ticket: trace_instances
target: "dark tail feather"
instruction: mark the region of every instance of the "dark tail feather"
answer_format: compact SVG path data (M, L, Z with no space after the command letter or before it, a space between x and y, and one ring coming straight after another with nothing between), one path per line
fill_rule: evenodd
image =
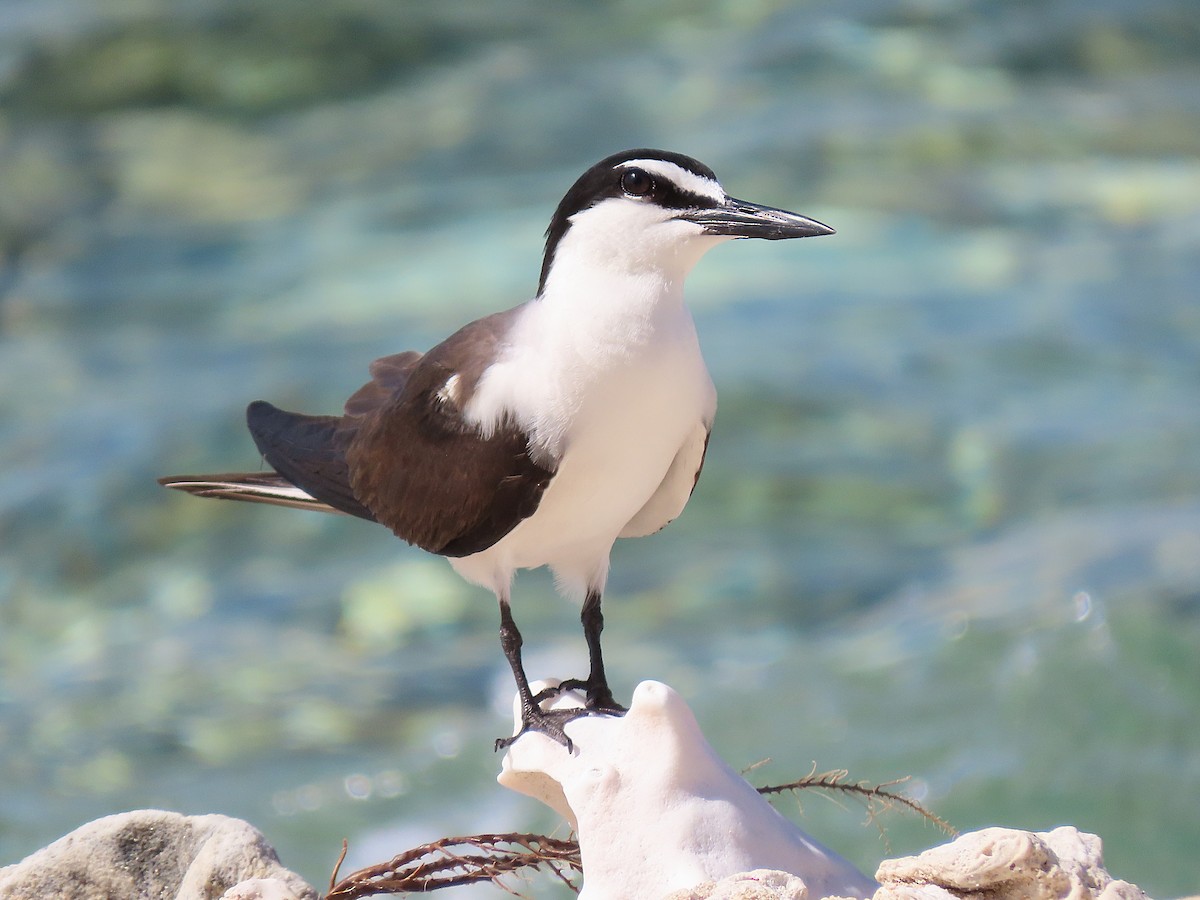
M304 415L281 410L264 401L256 401L247 408L247 424L257 446L269 465L285 480L317 500L337 510L373 521L376 517L357 500L350 485L346 451L354 435L354 428L340 417Z
M166 476L158 479L159 484L197 496L245 501L327 512L342 512L315 498L274 472L259 473L230 473L202 475Z

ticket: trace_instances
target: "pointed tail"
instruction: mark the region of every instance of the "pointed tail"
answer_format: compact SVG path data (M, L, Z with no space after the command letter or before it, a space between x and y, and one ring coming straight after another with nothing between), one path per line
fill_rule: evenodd
M245 501L326 512L342 512L315 498L274 472L256 473L227 473L219 474L170 476L159 478L158 482L164 486L182 491L196 496Z

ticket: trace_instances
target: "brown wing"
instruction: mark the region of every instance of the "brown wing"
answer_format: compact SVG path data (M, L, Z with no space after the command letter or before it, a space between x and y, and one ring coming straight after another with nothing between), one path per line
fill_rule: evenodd
M529 455L527 434L507 423L486 438L462 416L487 363L499 348L516 311L512 310L471 323L418 360L398 359L395 369L405 369L401 388L355 419L355 432L346 449L350 483L357 500L400 537L427 550L447 556L466 556L491 546L536 509L554 473L553 464L537 464ZM367 395L362 395L354 407L366 408Z
M247 424L257 446L265 459L285 482L305 492L317 501L311 508L318 508L322 503L336 510L375 521L375 515L358 500L352 487L346 453L357 432L361 416L373 413L403 391L407 378L423 356L418 352L409 351L375 360L369 367L372 379L346 400L344 416L313 416L281 410L264 401L256 401L247 408ZM208 495L253 500L281 505L296 505L259 489L249 490L242 479L233 490Z
M346 457L346 451L355 433L352 419L333 416L311 416L282 410L264 401L255 401L247 407L247 425L260 452L276 473L317 500L337 510L374 521L374 514L358 500L351 487Z
M361 416L371 413L385 404L395 395L402 391L409 375L424 355L416 351L406 351L401 353L388 356L377 359L370 364L369 371L373 379L363 386L346 401L344 411L347 416Z
M508 423L486 439L464 417L462 412L517 312L517 308L470 324L424 355L411 351L377 359L371 366L372 380L348 399L343 416L311 416L283 411L258 400L248 410L249 429L266 460L282 478L331 508L385 524L402 539L445 556L466 556L491 546L536 510L557 463L535 463L529 454L527 435Z

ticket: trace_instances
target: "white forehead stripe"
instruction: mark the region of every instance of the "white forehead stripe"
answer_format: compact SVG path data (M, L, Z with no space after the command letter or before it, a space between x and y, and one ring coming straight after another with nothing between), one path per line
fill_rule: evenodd
M674 163L657 159L641 159L637 160L629 160L619 164L618 168L638 168L672 182L687 192L711 199L718 204L725 201L726 195L720 184L714 180L701 176Z

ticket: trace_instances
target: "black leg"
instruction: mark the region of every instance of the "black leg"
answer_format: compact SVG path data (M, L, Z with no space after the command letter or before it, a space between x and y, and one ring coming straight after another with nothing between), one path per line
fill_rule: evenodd
M625 708L616 703L608 684L604 666L600 639L604 623L601 607L601 594L597 591L588 591L581 613L581 621L589 652L589 676L587 682L587 708L592 709L617 712L624 712Z
M512 616L510 603L502 598L499 602L501 616L500 637L502 649L513 673L517 686L519 695L523 705L528 701L532 702L532 694L523 665L521 650L523 645L523 639Z
M607 681L603 660L600 640L604 622L601 607L601 593L590 589L586 596L581 613L581 621L589 652L589 675L585 682L575 679L564 682L558 690L586 689L586 709L590 712L620 714L627 710L616 702Z
M501 617L500 635L502 648L515 678L522 710L522 725L517 735L496 740L495 749L499 750L510 745L526 731L538 731L564 745L570 753L574 745L563 729L565 723L586 713L585 709L571 709L544 711L532 693L523 665L521 654L523 639L512 616L510 605L503 597L499 602Z

